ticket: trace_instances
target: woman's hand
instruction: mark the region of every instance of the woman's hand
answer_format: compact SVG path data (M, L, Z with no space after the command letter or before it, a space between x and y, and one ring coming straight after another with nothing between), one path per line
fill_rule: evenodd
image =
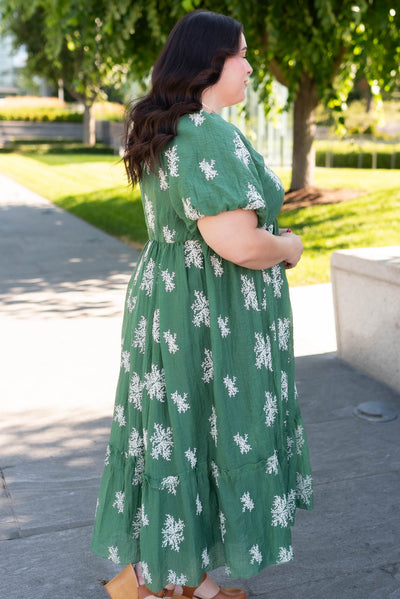
M286 269L290 269L295 267L299 261L303 252L303 244L301 239L297 234L292 233L290 229L279 229L280 236L288 238L291 242L290 248L290 252L286 260L284 261L284 265Z

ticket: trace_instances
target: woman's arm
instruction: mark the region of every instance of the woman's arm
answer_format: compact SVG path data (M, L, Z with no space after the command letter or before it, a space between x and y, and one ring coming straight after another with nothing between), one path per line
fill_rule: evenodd
M218 254L223 258L236 264L250 269L261 270L271 267L281 262L285 263L286 268L293 268L299 262L303 249L302 241L300 237L290 232L281 232L280 236L274 235L265 230L258 227L258 221L256 213L251 210L239 209L227 212L223 212L215 216L205 216L197 221L199 231L207 244Z

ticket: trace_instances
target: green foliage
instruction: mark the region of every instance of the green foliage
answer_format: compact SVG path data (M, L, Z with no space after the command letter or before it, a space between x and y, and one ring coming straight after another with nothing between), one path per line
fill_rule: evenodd
M374 157L376 161L376 168L381 169L400 169L400 144L355 143L350 141L344 142L331 141L329 142L316 142L316 165L321 167L326 166L327 153L330 153L330 166L337 168L372 168Z

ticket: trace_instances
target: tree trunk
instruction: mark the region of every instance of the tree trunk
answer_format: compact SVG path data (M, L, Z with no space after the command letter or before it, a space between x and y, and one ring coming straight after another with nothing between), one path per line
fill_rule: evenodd
M94 146L96 142L95 129L95 120L93 112L93 105L85 104L84 110L83 129L83 142L85 145Z
M316 127L315 122L315 109L319 101L315 84L308 75L304 75L300 84L300 88L294 104L293 148L291 190L297 190L314 185L315 155L315 151L313 145Z

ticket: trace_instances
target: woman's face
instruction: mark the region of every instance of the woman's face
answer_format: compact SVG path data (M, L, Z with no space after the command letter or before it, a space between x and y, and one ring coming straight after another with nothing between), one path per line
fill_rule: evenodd
M229 57L225 60L224 66L220 77L217 83L213 86L215 94L219 101L221 107L231 106L241 102L245 99L245 93L248 83L248 79L253 70L246 58L246 53L247 49L245 37L242 32L241 37L239 51L235 56Z

